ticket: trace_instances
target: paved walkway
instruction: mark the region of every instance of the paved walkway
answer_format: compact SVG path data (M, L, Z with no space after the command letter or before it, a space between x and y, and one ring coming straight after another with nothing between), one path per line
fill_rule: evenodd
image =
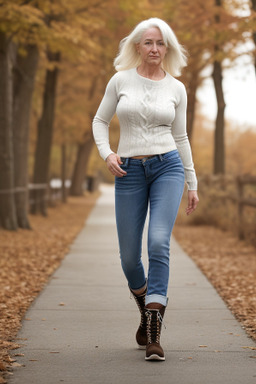
M162 342L166 355L166 362L145 362L144 351L136 349L134 336L139 320L139 316L134 300L130 300L128 289L120 267L114 218L113 187L102 186L102 194L87 223L71 247L70 252L47 286L35 301L26 315L19 337L24 339L22 348L14 353L24 353L16 361L24 366L15 369L9 381L10 384L56 384L62 382L72 384L237 384L256 384L256 359L251 357L256 355L256 351L252 349L256 344L248 337L204 276L174 240L172 240L170 300L165 317L166 328L162 333Z

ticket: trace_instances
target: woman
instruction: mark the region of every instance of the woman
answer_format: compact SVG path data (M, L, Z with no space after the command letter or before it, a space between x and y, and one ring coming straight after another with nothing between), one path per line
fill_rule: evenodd
M183 192L185 179L188 186L188 205L186 211L187 215L191 214L198 204L197 181L186 131L186 93L184 85L173 76L179 76L181 68L186 65L186 56L171 28L162 19L153 18L141 22L120 44L120 51L114 62L117 72L110 80L93 122L93 134L101 156L106 162L108 168L115 177L115 197L116 219L122 267L130 289L136 301L141 314L141 322L135 337L140 348L146 348L146 360L165 360L164 352L160 344L161 325L167 303L167 292L169 276L169 247L171 234ZM120 138L117 154L110 149L108 130L110 122L116 111L120 124ZM149 206L148 250L149 266L147 279L141 259L142 233Z

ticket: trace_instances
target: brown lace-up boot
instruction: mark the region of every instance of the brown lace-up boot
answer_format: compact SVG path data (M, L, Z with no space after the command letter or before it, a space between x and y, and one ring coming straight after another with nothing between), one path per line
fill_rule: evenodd
M139 347L139 349L146 349L147 341L147 329L146 322L147 324L147 319L145 315L145 299L147 291L147 287L146 287L144 292L140 295L136 295L130 288L130 290L135 300L140 312L141 316L141 321L138 329L136 335L136 340Z
M163 305L160 309L145 308L145 312L147 319L147 340L146 355L145 360L157 360L164 361L165 359L164 352L160 344L160 340L161 330L165 308Z

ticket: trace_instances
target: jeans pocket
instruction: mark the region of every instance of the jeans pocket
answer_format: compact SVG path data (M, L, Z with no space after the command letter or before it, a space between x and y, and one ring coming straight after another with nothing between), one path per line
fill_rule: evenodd
M128 167L129 162L129 158L127 158L121 157L122 164L120 164L120 167L123 169L127 169Z

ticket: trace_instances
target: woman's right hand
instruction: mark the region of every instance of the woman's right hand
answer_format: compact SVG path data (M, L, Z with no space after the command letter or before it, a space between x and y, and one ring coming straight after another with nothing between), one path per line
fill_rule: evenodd
M106 160L107 166L109 170L114 176L121 177L125 176L127 174L120 166L122 163L121 158L115 153L111 153L107 158Z

